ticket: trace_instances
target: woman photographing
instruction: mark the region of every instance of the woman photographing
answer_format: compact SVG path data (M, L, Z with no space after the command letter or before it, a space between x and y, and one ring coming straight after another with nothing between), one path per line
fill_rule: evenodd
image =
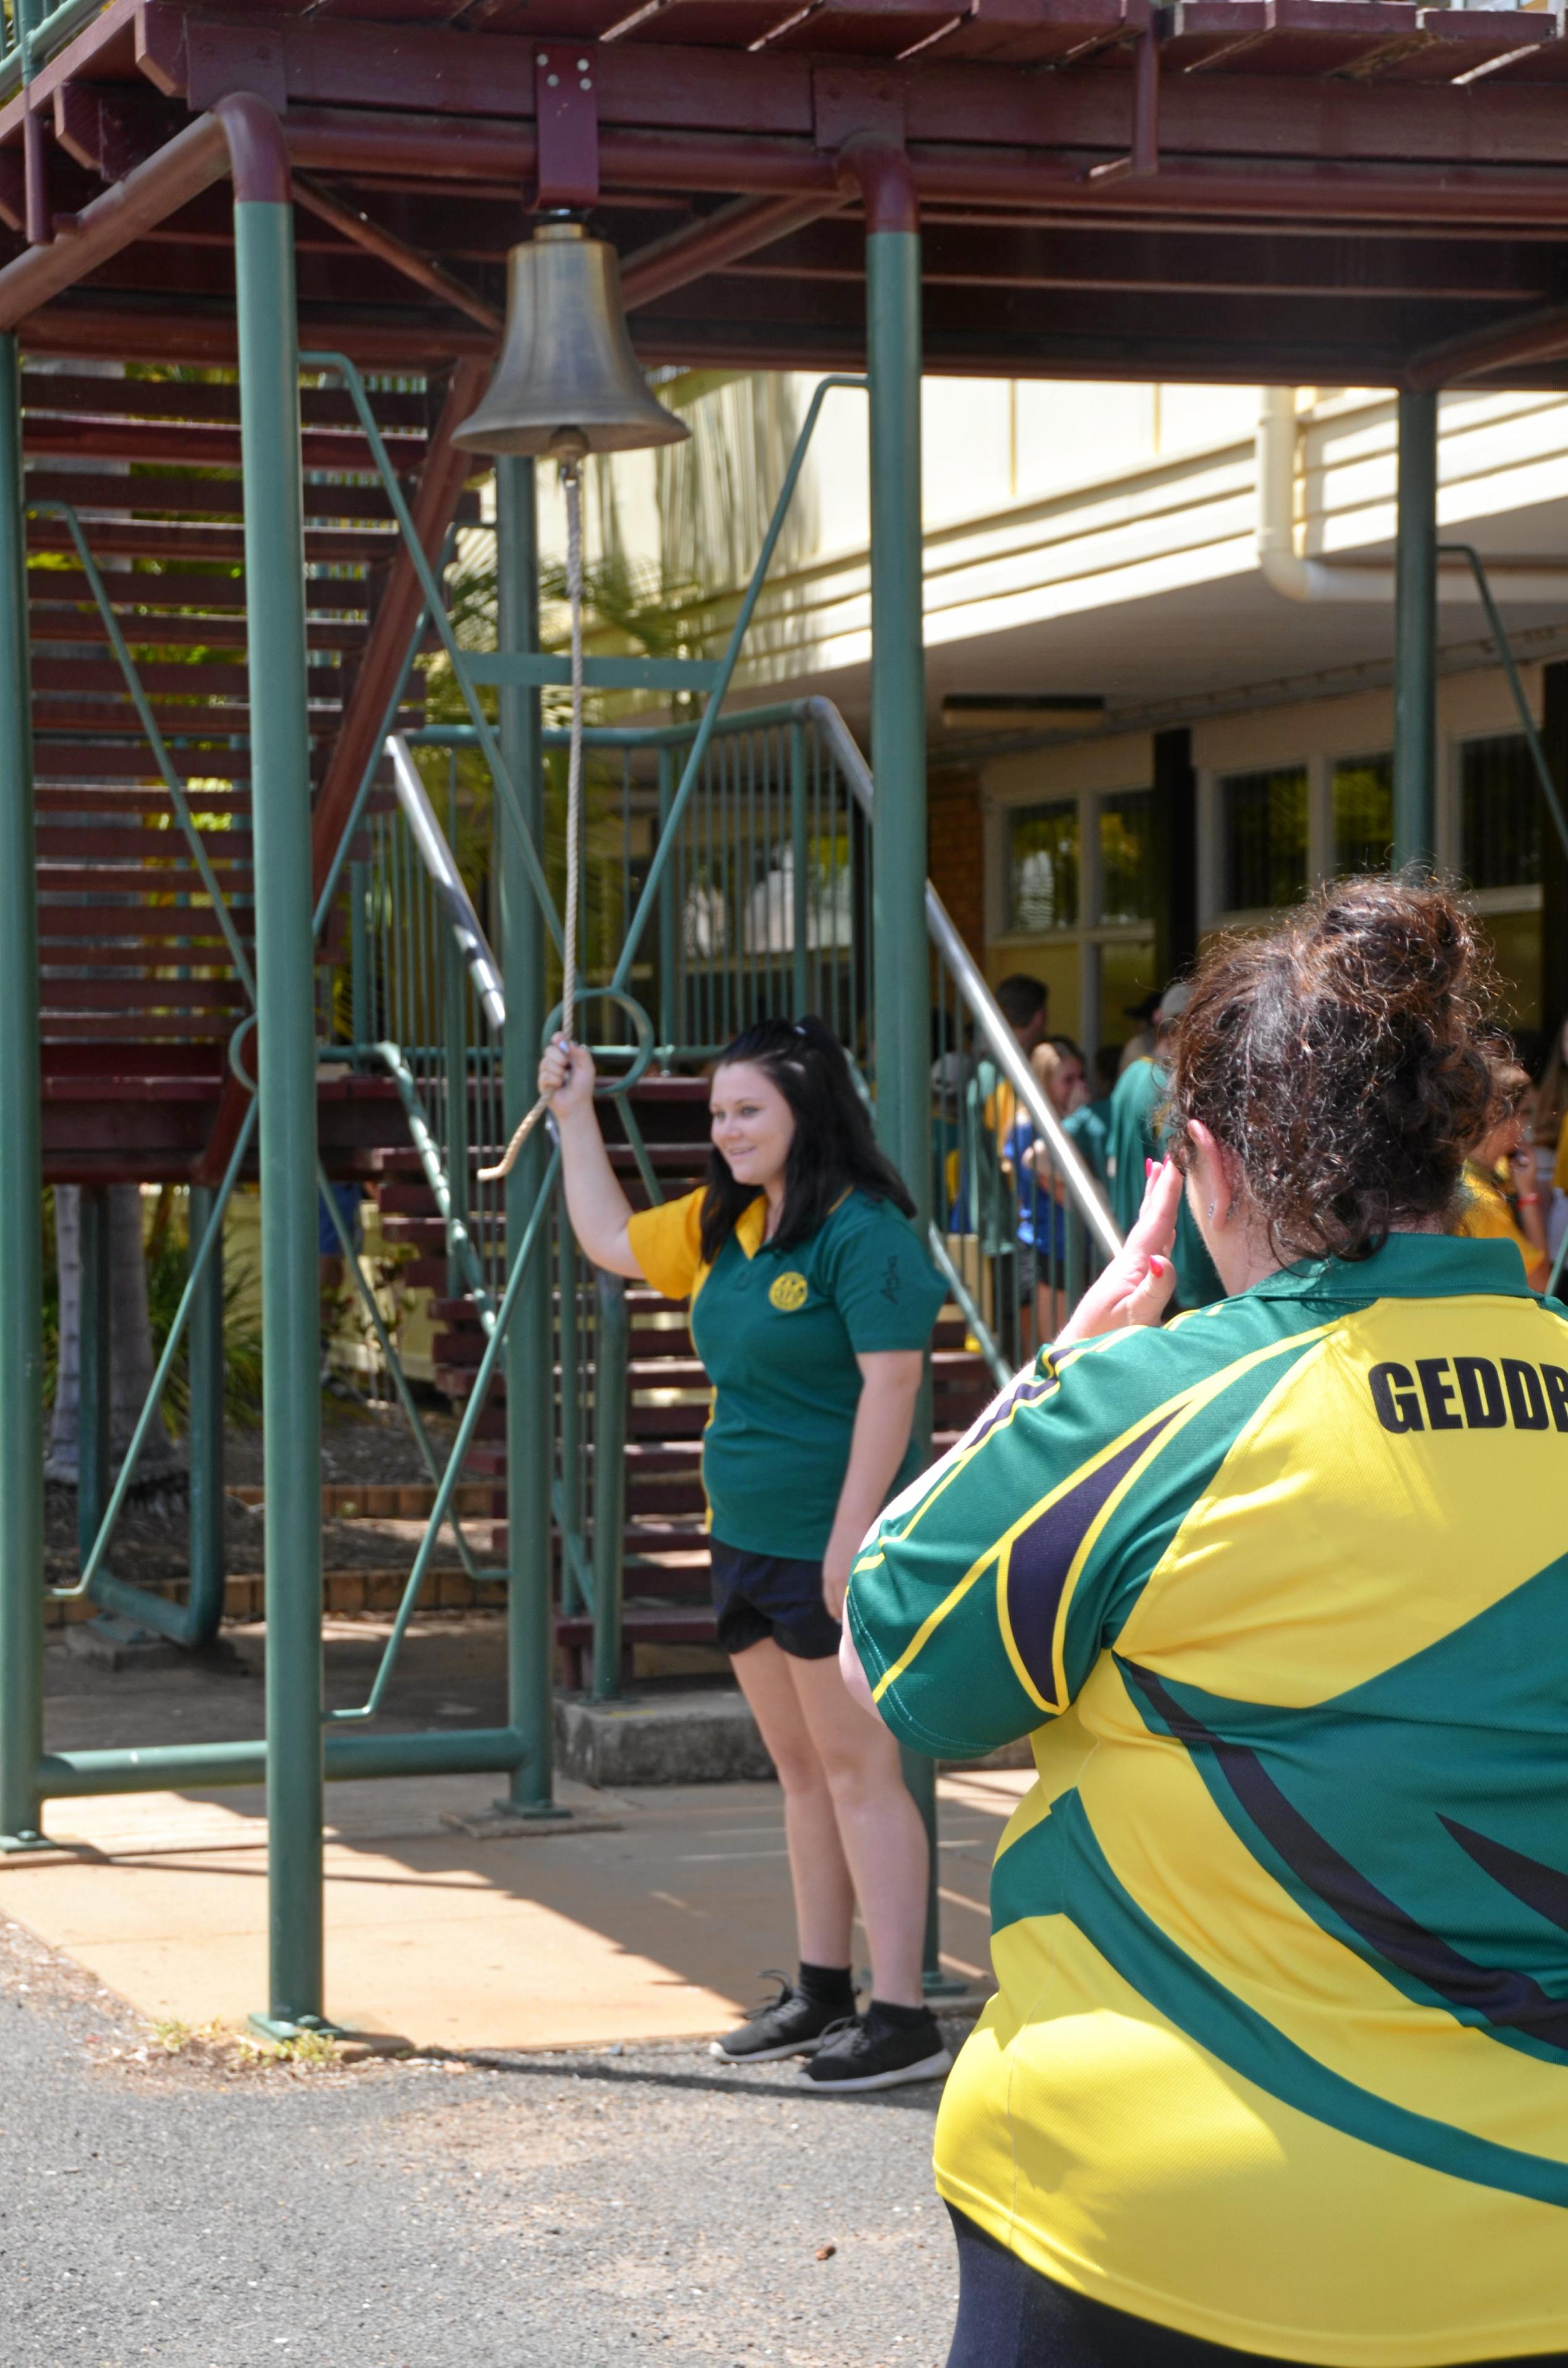
M885 1503L919 1470L913 1427L924 1356L944 1289L912 1224L909 1194L876 1145L840 1045L819 1020L766 1020L734 1040L712 1072L710 1172L705 1187L663 1207L634 1213L612 1169L594 1112L592 1057L561 1039L545 1053L539 1076L559 1128L568 1217L593 1263L691 1303L691 1335L716 1392L703 1452L717 1630L780 1778L798 1930L799 1975L714 2050L737 2064L805 2055L806 2076L821 2088L852 2092L938 2077L950 2062L923 1997L921 1974L928 1857L924 1823L903 1783L893 1737L848 1696L837 1665L843 1600L854 1553ZM856 2017L850 1937L857 1901L869 1937L874 1993L864 2016Z
M922 1751L976 1754L1030 1733L1040 1779L1005 1832L993 1877L994 1959L1000 1986L949 2079L937 2129L937 2177L958 2231L961 2297L950 2368L1220 2368L1281 2360L1363 2368L1568 2361L1568 1556L1561 1510L1568 1445L1568 1311L1532 1293L1512 1241L1457 1237L1465 1156L1493 1129L1509 1088L1472 921L1438 889L1370 878L1329 889L1266 938L1218 947L1201 965L1170 1052L1169 1144L1127 1243L1053 1345L867 1542L848 1594L846 1675ZM1227 1296L1164 1327L1175 1219L1183 1190Z

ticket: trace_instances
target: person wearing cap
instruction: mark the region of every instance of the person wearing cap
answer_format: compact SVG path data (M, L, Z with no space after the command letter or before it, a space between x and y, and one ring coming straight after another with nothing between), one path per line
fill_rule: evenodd
M1123 1235L1135 1224L1142 1205L1148 1169L1165 1156L1156 1117L1169 1089L1168 1064L1176 1028L1191 996L1191 983L1180 980L1168 985L1153 1008L1154 1053L1136 1058L1124 1070L1112 1094L1107 1160L1108 1188L1113 1215ZM1225 1294L1192 1216L1183 1204L1177 1222L1173 1257L1179 1304L1185 1309L1206 1306Z

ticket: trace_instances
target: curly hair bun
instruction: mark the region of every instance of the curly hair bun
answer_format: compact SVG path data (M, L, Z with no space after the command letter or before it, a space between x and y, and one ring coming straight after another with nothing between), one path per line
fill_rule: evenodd
M1465 1156L1492 1122L1508 1053L1494 1016L1498 990L1489 957L1468 913L1444 887L1371 875L1334 883L1263 937L1222 941L1202 962L1175 1042L1170 1133L1179 1160L1189 1122L1198 1120L1239 1157L1247 1190L1279 1258L1369 1256L1392 1230L1448 1218L1456 1198Z

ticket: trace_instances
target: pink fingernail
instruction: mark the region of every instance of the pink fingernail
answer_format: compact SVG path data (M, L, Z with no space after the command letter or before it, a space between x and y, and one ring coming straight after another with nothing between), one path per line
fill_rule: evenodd
M1145 1162L1145 1173L1146 1180L1157 1172L1157 1163L1146 1157Z
M1167 1270L1167 1263L1165 1258L1157 1255L1153 1255L1150 1261L1151 1270L1156 1277L1163 1278Z

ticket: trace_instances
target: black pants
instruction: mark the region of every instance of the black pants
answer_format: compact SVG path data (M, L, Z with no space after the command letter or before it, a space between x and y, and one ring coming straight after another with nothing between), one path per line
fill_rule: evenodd
M960 2278L960 2313L947 2368L1264 2368L1279 2356L1244 2351L1195 2338L1085 2298L1031 2269L975 2224L949 2207L958 2244ZM1504 2362L1471 2363L1471 2368L1568 2368L1568 2354L1555 2353Z

